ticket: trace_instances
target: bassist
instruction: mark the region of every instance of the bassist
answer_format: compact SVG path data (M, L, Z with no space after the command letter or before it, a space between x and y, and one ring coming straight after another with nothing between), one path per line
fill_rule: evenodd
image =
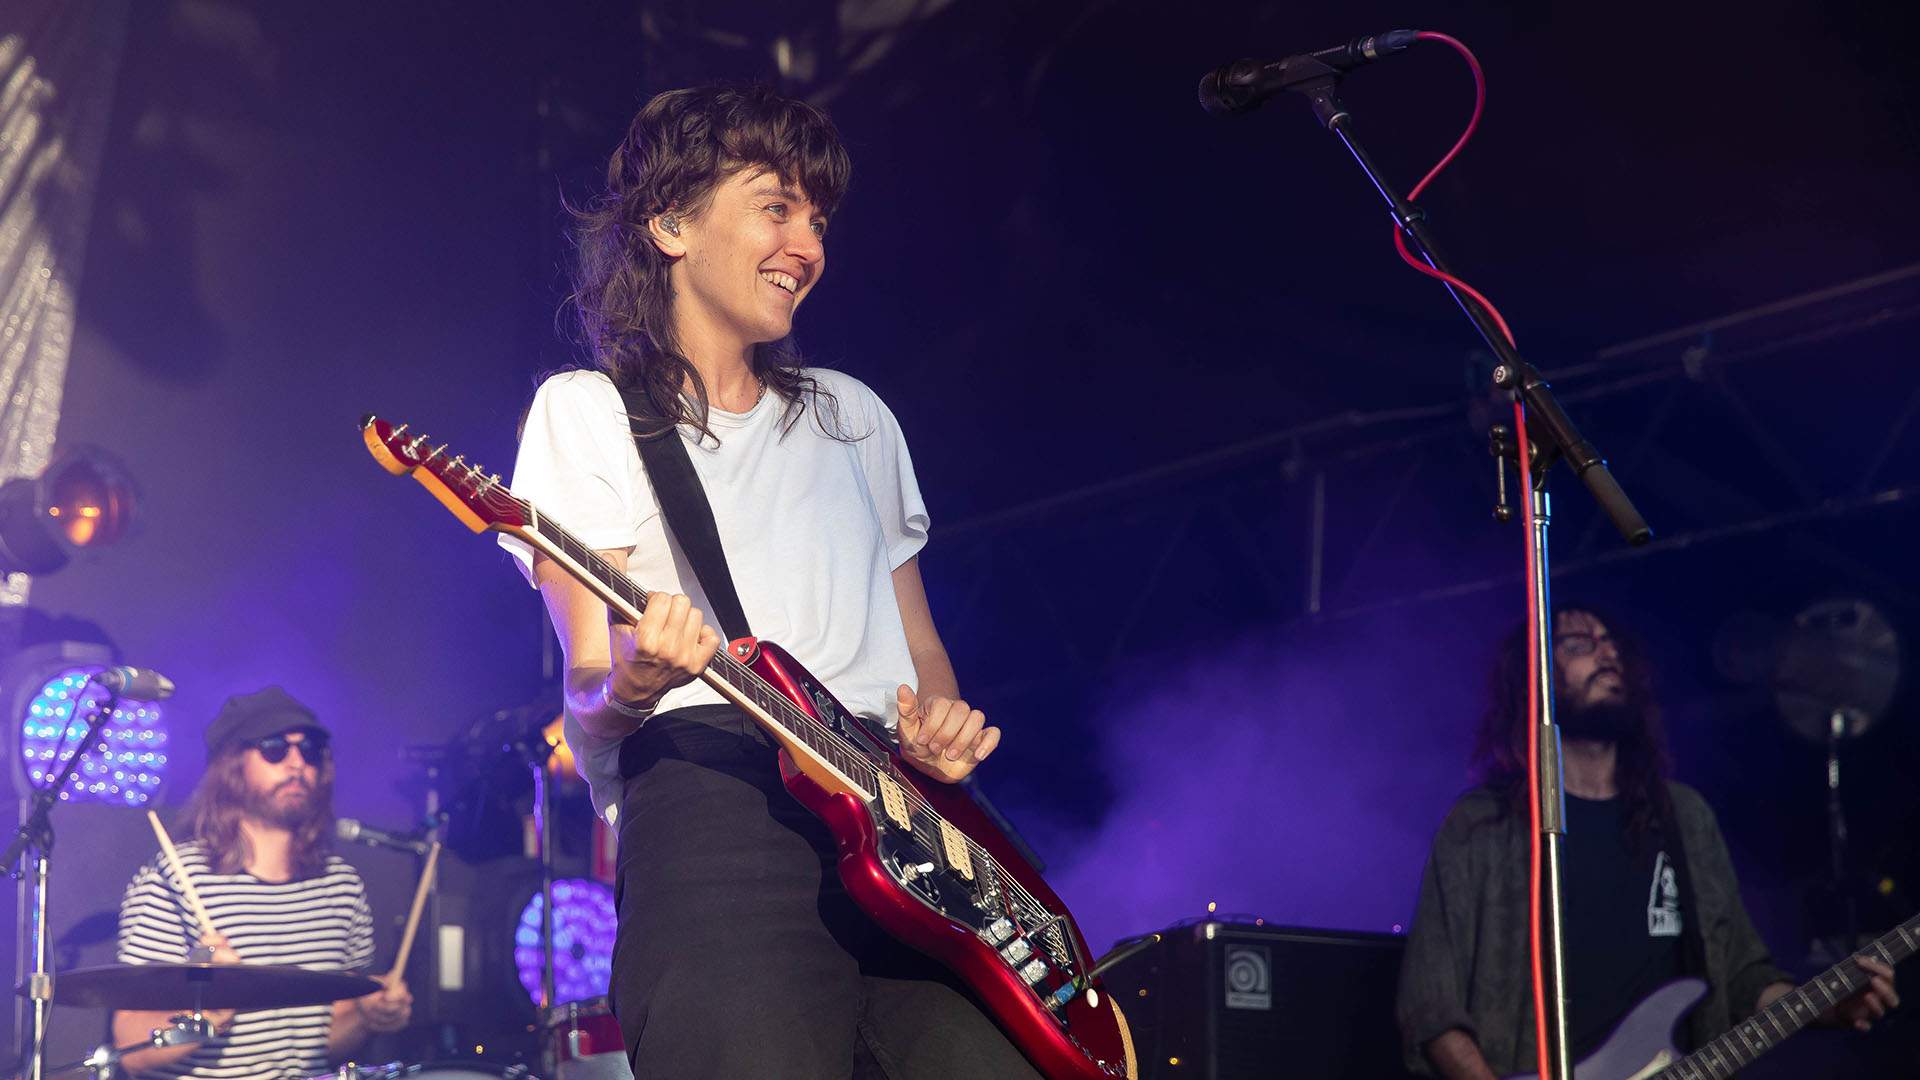
M939 781L958 782L994 751L1000 734L965 702L929 612L916 561L929 525L900 427L878 396L849 375L802 366L789 340L794 311L823 275L827 220L847 187L849 160L830 121L816 108L752 85L664 92L643 106L609 164L607 189L576 214L575 304L594 369L557 374L540 386L526 421L512 486L637 580L658 586L637 626L609 625L606 606L555 563L509 542L543 596L566 657L565 732L600 811L620 834L619 926L611 991L635 1074L642 1077L1035 1077L1030 1064L944 970L881 934L842 892L831 835L781 787L773 743L697 678L728 635L761 634L786 644L850 708L895 730L906 759ZM642 463L629 417L647 414L662 437L684 442L737 591L737 610L688 564L685 539L665 527L654 476Z
M1564 869L1571 1056L1578 1061L1599 1045L1641 998L1683 974L1705 978L1709 996L1690 1014L1683 1037L1700 1045L1795 988L1773 961L1744 910L1726 847L1710 810L1696 790L1668 779L1666 747L1647 662L1637 645L1588 610L1561 606L1554 613L1556 716L1563 732L1568 832ZM1526 670L1524 630L1513 633L1500 655L1476 751L1487 783L1460 798L1434 840L1407 946L1399 992L1398 1015L1410 1068L1456 1080L1484 1080L1534 1069L1535 1045L1527 936ZM1865 1028L1897 1003L1891 967L1864 956L1856 961L1871 976L1860 992L1837 1003L1822 1020Z

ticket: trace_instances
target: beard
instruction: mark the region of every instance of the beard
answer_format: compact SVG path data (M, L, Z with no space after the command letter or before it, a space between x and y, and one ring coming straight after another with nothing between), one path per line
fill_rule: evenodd
M1581 706L1568 706L1557 711L1556 718L1563 738L1615 743L1635 737L1644 729L1645 711L1638 703L1624 700L1595 702Z
M266 793L250 790L247 795L245 811L247 815L266 824L296 832L306 825L329 812L328 801L320 790L297 781L286 781Z

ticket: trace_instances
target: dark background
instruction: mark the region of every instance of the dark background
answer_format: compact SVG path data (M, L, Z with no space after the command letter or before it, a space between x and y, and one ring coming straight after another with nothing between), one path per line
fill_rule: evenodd
M1555 590L1601 602L1654 646L1680 775L1718 808L1758 924L1783 961L1799 965L1836 925L1826 895L1822 752L1786 731L1764 687L1731 681L1714 665L1714 640L1736 616L1781 620L1824 597L1867 598L1911 640L1920 597L1910 565L1920 464L1911 317L1920 302L1916 81L1881 4L1758 2L1730 13L1685 5L1532 5L1021 3L252 4L175 0L135 6L100 178L59 441L103 445L129 461L146 496L141 533L33 586L37 609L96 621L126 657L175 677L176 803L199 773L197 729L227 695L276 681L314 706L340 736L340 812L378 821L417 815L420 791L400 748L448 739L497 710L549 699L540 607L502 553L367 460L353 422L376 409L503 471L539 373L578 359L555 331L566 254L560 196L585 197L628 118L653 90L714 77L777 77L776 41L787 40L789 87L829 106L855 158L854 188L833 225L829 275L798 325L808 355L870 383L902 418L935 525L921 565L965 687L1007 733L981 784L1033 839L1096 946L1218 905L1276 922L1368 930L1404 924L1431 832L1461 788L1491 645L1521 614L1519 529L1492 522L1483 354L1443 292L1397 262L1386 217L1346 154L1292 98L1245 117L1207 117L1193 101L1199 74L1238 55L1279 55L1398 25L1441 28L1469 42L1487 69L1490 100L1477 138L1424 200L1456 266L1499 305L1660 534L1660 546L1629 557L1564 471L1556 479ZM1920 726L1906 682L1879 725L1847 753L1846 797L1868 928L1913 912ZM1451 50L1425 44L1347 81L1358 132L1404 187L1446 150L1469 115L1472 82Z

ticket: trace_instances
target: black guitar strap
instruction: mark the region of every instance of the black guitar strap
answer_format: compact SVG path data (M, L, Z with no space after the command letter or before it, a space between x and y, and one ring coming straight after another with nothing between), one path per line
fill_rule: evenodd
M626 406L639 455L661 505L664 522L682 549L713 610L708 613L727 642L751 634L721 545L711 507L677 427L668 425L661 431L662 420L643 391L623 388L619 391Z

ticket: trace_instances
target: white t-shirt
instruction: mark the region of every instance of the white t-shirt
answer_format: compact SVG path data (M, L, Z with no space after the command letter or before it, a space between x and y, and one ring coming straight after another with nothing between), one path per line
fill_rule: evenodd
M783 646L854 712L897 723L896 686L917 683L890 574L924 546L929 522L898 422L880 399L858 379L827 368L806 371L837 399L846 442L825 435L817 404L783 433L783 400L770 392L744 414L710 410L709 424L720 444L680 429L708 500L742 607L754 634ZM712 624L712 610L677 542L670 539L633 439L623 401L605 373L571 370L549 378L539 387L527 418L511 483L512 491L594 550L634 548L625 571L647 590L686 593ZM564 734L602 817L621 799L617 741L592 737L568 714ZM698 679L663 696L658 712L724 700ZM532 552L524 543L503 534L501 541L530 576Z

